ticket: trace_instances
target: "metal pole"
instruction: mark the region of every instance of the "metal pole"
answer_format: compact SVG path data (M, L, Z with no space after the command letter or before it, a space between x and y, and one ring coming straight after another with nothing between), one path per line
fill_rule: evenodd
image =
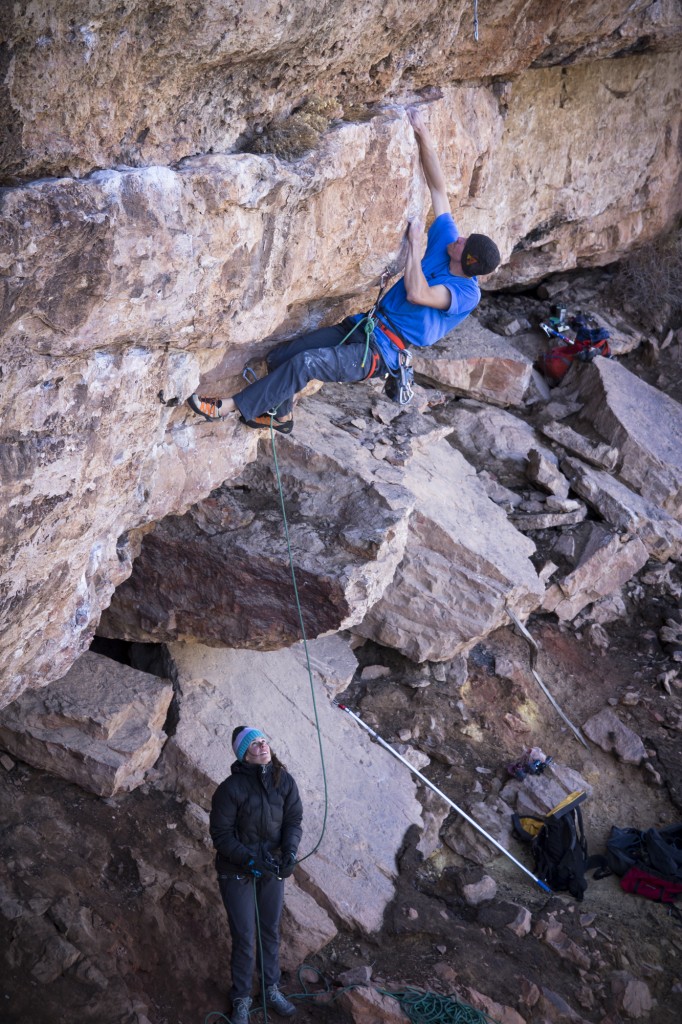
M534 875L462 809L451 800L426 777L397 752L356 714L343 704L336 705L351 717L364 729L369 733L371 737L403 764L451 807L490 842L494 846L526 874L544 891L548 893L553 892L545 883Z
M584 747L589 750L588 744L579 729L572 723L561 709L541 679L535 668L539 648L537 643L523 624L509 607L505 605L506 613L517 628L530 647L530 667L532 675L554 708Z

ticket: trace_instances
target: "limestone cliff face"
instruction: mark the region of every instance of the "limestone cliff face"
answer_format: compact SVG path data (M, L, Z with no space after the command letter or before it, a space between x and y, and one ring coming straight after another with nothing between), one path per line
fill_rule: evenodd
M181 404L200 383L216 391L238 387L241 368L276 341L367 304L383 268L398 269L405 223L426 210L427 200L403 103L429 99L426 115L441 149L460 228L495 233L505 260L489 287L533 282L555 270L608 263L665 228L679 211L680 51L682 19L674 2L527 4L512 0L481 13L480 40L475 44L469 2L289 4L70 2L63 4L6 5L2 14L0 152L4 189L0 195L0 349L4 559L0 584L2 702L62 676L87 645L114 590L129 574L141 535L154 523L185 510L255 459L256 439L231 423L205 429ZM314 94L319 99L297 114L295 108Z
M347 107L412 96L416 90L454 82L515 75L532 67L582 65L601 58L676 48L679 38L679 9L674 0L651 4L649 0L558 0L530 5L523 0L499 0L480 12L479 42L475 42L472 0L359 0L294 0L284 5L263 0L102 0L67 0L57 5L40 0L25 10L22 5L3 4L3 119L2 174L31 179L45 174L81 174L112 165L167 165L192 154L231 150L313 93Z

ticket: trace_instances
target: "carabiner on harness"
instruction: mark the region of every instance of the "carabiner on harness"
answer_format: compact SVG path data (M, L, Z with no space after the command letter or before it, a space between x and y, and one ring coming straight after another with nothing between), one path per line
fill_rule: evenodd
M399 354L399 370L400 374L399 397L399 404L404 405L408 404L414 396L413 385L414 376L412 366L412 357L408 350L402 350Z
M412 399L414 395L413 388L414 379L411 354L406 350L401 350L399 354L399 365L397 373L391 372L385 384L384 391L387 397L401 406L407 405Z

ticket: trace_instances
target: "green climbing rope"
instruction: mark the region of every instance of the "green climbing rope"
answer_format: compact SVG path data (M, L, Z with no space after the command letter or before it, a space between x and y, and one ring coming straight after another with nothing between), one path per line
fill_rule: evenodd
M365 333L365 347L361 367L365 367L370 347L371 338L375 330L376 324L376 320L373 315L373 309L366 314L364 318L356 322L352 328L338 344L338 346L343 345L354 332L362 325Z
M490 1024L498 1024L484 1012L459 1001L454 997L412 988L407 988L399 991L377 990L381 994L390 997L398 1001L402 1010L413 1024Z
M296 605L304 647L307 668L318 741L324 790L324 812L320 836L314 847L305 855L297 859L297 864L311 856L320 846L325 833L328 813L328 791L326 769L311 665L301 606L299 596L292 553L282 484L277 455L275 440L275 431L273 425L273 416L270 420L270 431L274 465L278 488L283 520L285 537Z

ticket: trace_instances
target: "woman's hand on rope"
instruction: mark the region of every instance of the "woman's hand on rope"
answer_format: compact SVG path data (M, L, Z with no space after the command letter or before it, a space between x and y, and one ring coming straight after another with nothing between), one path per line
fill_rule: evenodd
M280 868L279 876L284 879L290 877L293 873L297 862L295 854L289 852L285 857Z

